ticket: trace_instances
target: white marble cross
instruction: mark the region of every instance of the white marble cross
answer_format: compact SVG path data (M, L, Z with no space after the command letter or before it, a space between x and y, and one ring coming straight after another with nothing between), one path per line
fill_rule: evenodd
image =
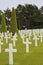
M37 44L37 41L40 39L36 36L34 36L33 40L35 40L35 46L39 46Z
M6 39L6 43L8 43L8 38L7 33L4 38Z
M1 31L0 34L0 40L2 36L2 35Z
M43 29L40 29L40 34L42 34L43 33Z
M13 41L14 47L15 45L16 47L15 42L17 39L17 34L15 34L12 39Z
M40 37L39 35L41 43L43 42L43 36L40 32Z
M1 40L3 40L4 34L2 31L0 38L1 36Z
M32 32L30 32L29 35L29 40L31 40Z
M8 34L9 34L9 31L5 32Z
M7 31L6 34L4 35L8 34L7 35L9 38L12 37L12 32Z
M8 36L8 38L11 38L12 37L12 33L9 33Z
M3 45L3 43L0 38L0 54L1 52L1 45Z
M17 37L17 33L16 34L15 32L14 37Z
M36 34L37 33L33 31L33 35L35 36Z
M9 65L13 65L13 52L17 52L17 49L13 49L12 44L9 44L9 50L8 48L4 50L6 51L4 52L9 52Z
M23 33L22 38L24 44L24 40L25 36Z
M22 39L23 39L25 34L24 30L20 30L22 31L19 31L19 33Z
M23 43L26 44L26 53L30 52L29 51L29 44L33 44L30 42L29 42L28 38L26 38L26 42Z
M23 40L24 37L24 33L23 35L21 31L20 35Z
M14 46L16 46L15 43L15 41L18 39L15 37L12 38Z
M12 37L12 31L10 34L10 37Z
M5 34L5 37L4 38L6 39L6 43L8 43L8 39L12 38L11 37L9 32L8 36L6 32Z

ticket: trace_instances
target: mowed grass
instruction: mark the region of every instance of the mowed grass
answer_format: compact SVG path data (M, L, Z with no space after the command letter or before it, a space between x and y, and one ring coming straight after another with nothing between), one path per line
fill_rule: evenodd
M36 48L35 45L34 41L31 37L31 42L33 43L29 45L30 49L30 52L28 53L26 53L26 46L27 45L23 44L22 40L19 35L18 35L16 43L16 44L15 48L13 45L14 50L16 47L17 51L16 53L13 53L13 60L14 64L12 65L43 65L43 42L41 43L39 39L38 43L38 46ZM4 44L0 47L2 47L2 52L0 54L0 65L9 65L9 53L4 51L6 50L4 49L9 48L9 42L7 45L4 38L4 42L3 40ZM11 42L10 39L9 41Z

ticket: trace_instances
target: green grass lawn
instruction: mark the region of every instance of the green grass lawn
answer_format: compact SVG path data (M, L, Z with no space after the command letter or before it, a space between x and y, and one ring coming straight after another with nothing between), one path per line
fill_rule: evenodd
M34 42L31 38L32 44L30 46L30 52L28 53L27 54L25 48L26 50L26 46L27 45L23 44L22 40L18 34L18 37L16 43L16 47L14 47L14 46L12 47L17 49L17 52L15 53L13 53L14 63L13 65L43 65L43 42L42 44L39 40L38 42L38 46L36 48ZM4 49L9 48L9 42L7 45L4 38L4 44L0 47L2 47L2 52L0 54L0 65L9 65L9 53L7 52L4 51L6 50ZM9 41L11 42L10 39Z

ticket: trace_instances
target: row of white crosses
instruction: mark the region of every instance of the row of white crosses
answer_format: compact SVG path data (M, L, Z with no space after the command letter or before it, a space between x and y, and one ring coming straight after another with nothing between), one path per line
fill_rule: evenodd
M33 35L39 35L40 31L38 28L37 30L35 29L31 32L33 32Z
M6 43L8 43L8 38L9 40L12 36L12 31L10 34L9 31L7 31L6 33L5 31L4 38L6 39Z
M16 46L15 43L17 39L17 35L16 32L12 39L13 41L13 45Z
M15 42L17 39L17 35L16 32L12 39L13 41L14 46L15 46ZM37 40L39 40L39 39L35 34L33 40L35 40L35 46L39 46L37 44ZM10 36L11 35L7 36L7 33L9 33L8 31L6 34L5 32L6 43L8 43L8 38L12 37ZM43 36L40 32L40 36L39 36L42 43L43 39ZM24 41L25 35L24 37L24 33L22 36L23 42L24 43L25 43L26 45L27 41ZM0 40L0 44L1 46L2 37ZM2 32L2 36L3 38L3 34ZM30 39L29 38L29 40L30 40ZM28 42L29 44L29 41Z
M39 35L41 43L43 42L43 35L41 33L40 36Z
M12 37L12 40L13 40L13 44L11 43L9 44L9 49L8 48L7 49L5 49L5 52L9 52L9 65L13 65L13 52L17 52L17 49L13 49L13 46L15 46L15 42L17 40L17 34L15 33L15 35ZM0 38L0 53L1 53L1 45L3 45L3 41L2 40L3 37L6 39L6 43L8 43L8 38L10 38L13 35L9 34L9 32L8 33L5 33L5 38L4 35L2 34L2 38ZM10 35L11 35L11 36ZM14 44L14 45L13 45Z
M22 39L26 37L29 37L29 41L31 38L32 34L32 30L23 30L19 31L19 32Z
M9 44L9 49L5 49L5 52L9 52L9 65L13 65L13 52L17 52L17 49L13 49L12 44ZM8 43L8 38L10 38L11 37L10 34L9 34L9 37L7 33L5 33L5 38L4 35L2 34L2 36L0 40L0 53L1 53L1 46L3 44L2 39L3 37L6 39L6 43ZM16 32L12 39L15 47L15 40L18 40L16 39L17 35L16 35ZM8 32L9 33L9 32Z
M15 46L15 42L17 39L17 35L16 32L12 39L13 41L14 46ZM39 40L39 38L35 35L33 39L34 41L35 39L35 46L37 46L37 40ZM8 38L10 38L10 36L8 37L5 33L6 43L8 42ZM41 33L40 36L39 36L41 40L42 43L43 40L43 35ZM24 39L24 35L22 35L23 43L27 44L25 43L27 43L27 41L25 42ZM2 36L3 38L3 33ZM0 43L1 45L1 40ZM29 41L28 42L29 44Z
M8 39L14 40L13 41L14 43L17 39L17 33L15 33L12 37L12 33L8 33L10 32L8 31L4 33L2 33L4 32L0 33L0 38L2 41L4 37L6 39L6 43L8 43Z
M8 39L11 38L12 41L13 39L13 44L15 47L15 42L17 39L17 34L15 33L13 37L12 35L12 39L10 35L8 37L7 33L5 33L5 37L3 33L1 34L0 32L0 54L1 52L1 46L3 43L3 36L6 40L6 43L8 43ZM2 36L2 37L1 38L1 36Z
M13 45L11 44L9 44L9 50L8 48L4 50L6 51L4 52L9 52L9 65L13 65L13 52L17 52L17 49L13 49ZM25 43L26 45L26 53L30 52L29 51L29 44L32 44L32 42L30 42L30 41L27 37L25 42L24 40L24 35L22 35L24 45ZM15 42L17 39L17 35L15 33L15 37L14 35L12 40L13 40L14 47L15 46ZM35 34L33 40L35 40L35 46L37 46L37 40L39 40L39 37L38 39L36 35ZM1 51L1 45L3 44L0 38L0 53ZM6 34L5 33L5 38L8 39L9 37L8 38ZM42 37L42 35L40 34L41 39ZM8 41L9 40L5 41L8 42ZM41 41L42 43L42 38ZM2 35L2 37L3 37L3 36Z
M37 30L33 30L33 38L36 48L38 45L38 41L40 38L41 44L43 41L43 35L41 30L40 32L38 28ZM20 34L24 44L26 44L26 53L30 52L29 51L29 44L31 44L33 43L29 41L32 39L30 39L32 35L31 36L32 32L31 32L27 35L29 35L29 38L26 38L26 41L24 41L25 36L21 31ZM31 31L30 29L29 31ZM24 33L26 33L25 31ZM39 36L39 34L40 34L40 35ZM28 41L28 39L29 39L29 40Z
M5 38L6 40L6 44L8 42L8 38L11 38L12 34L13 33L9 33L9 31L5 32L0 33L0 39L4 40L2 39Z
M39 40L40 37L41 44L43 42L43 29L42 30L39 30L38 29L33 32L34 37L36 37L36 40ZM37 36L39 36L37 37ZM37 35L38 34L38 35ZM35 39L35 38L34 39ZM36 46L37 46L37 45Z
M0 40L0 54L1 52L1 45L3 45L3 43L1 39Z

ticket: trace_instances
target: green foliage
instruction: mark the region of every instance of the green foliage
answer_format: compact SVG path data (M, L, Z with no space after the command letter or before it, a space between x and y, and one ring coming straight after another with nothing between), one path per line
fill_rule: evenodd
M16 12L14 8L12 8L11 18L10 25L10 33L11 31L14 35L15 32L18 32L17 25L16 14Z
M18 25L20 29L24 26L29 29L30 27L31 29L31 23L36 22L40 22L40 17L39 19L40 13L40 12L37 6L36 5L26 4L25 6L23 5L18 5L17 10L16 8L17 12L17 19L19 24ZM33 25L34 27L34 24Z
M6 25L5 14L3 13L1 17L1 23L2 27L1 25L1 30L2 32L6 32L7 30Z
M20 3L17 7L16 9L16 13L14 8L12 8L12 11L8 8L4 12L5 13L5 17L6 17L6 24L7 24L9 31L9 27L10 27L10 33L12 31L14 33L16 28L17 28L17 26L18 26L18 29L23 29L23 27L26 27L28 29L30 28L32 29L32 28L35 28L36 27L36 28L43 28L43 25L42 24L43 24L43 6L40 9L36 5L32 5L32 4L25 4L25 5L21 5ZM2 11L0 11L0 24L1 24L1 14L2 14ZM16 25L14 26L15 21L16 21ZM14 27L15 29L12 29ZM10 19L12 20L10 21ZM34 24L36 24L36 26ZM16 20L17 17L17 20ZM13 27L12 24L13 24ZM16 15L18 15L16 16ZM10 23L10 22L12 22ZM18 25L16 26L16 25ZM14 12L14 13L13 13ZM11 27L10 26L11 26ZM12 30L13 30L13 31Z

